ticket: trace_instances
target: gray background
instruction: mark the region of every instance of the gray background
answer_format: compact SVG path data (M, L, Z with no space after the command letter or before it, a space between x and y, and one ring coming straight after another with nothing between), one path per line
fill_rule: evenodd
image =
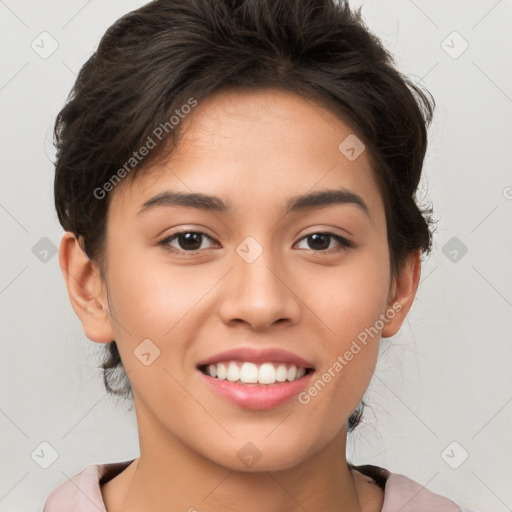
M362 2L365 20L395 55L400 69L430 90L438 102L421 191L434 205L439 222L433 254L424 264L421 287L405 326L396 337L382 342L381 358L366 397L372 407L366 410L365 422L350 439L348 455L353 462L376 464L405 475L475 511L512 511L512 443L510 434L512 414L512 346L510 337L512 314L512 239L510 235L512 204L511 144L512 140L511 30L512 2L504 0L455 1L369 0ZM0 496L0 511L39 511L52 488L91 464L132 459L139 454L134 413L128 411L128 403L106 396L98 366L100 347L86 338L70 306L54 249L63 234L53 209L52 127L55 116L63 104L78 71L107 27L116 19L144 1L54 0L45 2L0 0L0 73L1 143L0 223L2 232L0 276L1 352L0 430L2 446ZM50 465L52 449L40 443L49 443L59 456ZM54 39L59 47L49 56L40 53L51 50Z

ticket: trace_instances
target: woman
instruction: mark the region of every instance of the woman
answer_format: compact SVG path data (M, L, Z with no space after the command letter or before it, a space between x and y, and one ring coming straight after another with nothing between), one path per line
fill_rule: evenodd
M394 69L392 57L347 4L326 0L155 1L121 18L104 35L96 53L83 66L68 102L59 115L55 126L57 153L54 201L64 230L59 256L70 300L89 340L106 345L105 384L109 392L133 397L140 439L140 457L120 463L92 465L51 493L44 512L103 510L108 512L253 510L258 511L460 511L460 507L405 477L375 466L354 466L346 461L346 436L361 420L364 396L376 364L380 339L397 334L411 306L419 283L421 257L431 246L430 212L416 204L415 197L427 144L427 128L433 113L433 99Z

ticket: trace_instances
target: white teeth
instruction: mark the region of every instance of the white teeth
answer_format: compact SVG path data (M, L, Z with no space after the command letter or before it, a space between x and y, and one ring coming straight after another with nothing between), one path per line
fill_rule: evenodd
M254 363L246 362L242 364L240 371L240 380L245 383L257 383L259 375L258 368Z
M227 374L227 370L224 364L220 363L216 365L217 368L216 374L217 373L216 377L221 380L227 379L226 378ZM214 366L216 366L215 365L211 365Z
M298 368L294 365L288 365L281 363L274 364L269 362L260 365L250 362L225 361L227 362L208 365L206 369L207 376L215 377L220 380L227 380L233 382L240 382L246 384L273 384L277 382L293 381L302 378L306 373L306 369L303 367Z
M282 364L277 367L275 374L276 381L281 382L282 382L286 381L287 375L287 370L286 365Z
M272 384L276 382L275 374L276 372L274 366L270 363L265 363L260 366L258 382L261 384Z
M227 373L227 380L234 382L238 381L240 378L240 371L238 366L235 362L231 361L228 366Z
M287 379L288 381L292 381L295 380L297 373L297 367L293 365L288 369L287 374Z

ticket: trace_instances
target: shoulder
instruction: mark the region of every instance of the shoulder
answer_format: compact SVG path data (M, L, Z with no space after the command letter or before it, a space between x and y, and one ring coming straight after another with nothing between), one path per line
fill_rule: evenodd
M106 512L106 510L101 491L101 483L108 481L124 470L133 460L128 461L90 465L74 476L64 481L55 488L49 495L46 500L44 507L43 512L68 512L71 505L74 512Z
M366 465L360 466L348 465L353 469L373 479L376 484L384 490L384 500L381 512L395 512L399 510L402 512L431 512L434 510L437 512L462 512L461 508L448 498L441 496L430 491L424 486L403 475L392 473L387 469L372 465Z

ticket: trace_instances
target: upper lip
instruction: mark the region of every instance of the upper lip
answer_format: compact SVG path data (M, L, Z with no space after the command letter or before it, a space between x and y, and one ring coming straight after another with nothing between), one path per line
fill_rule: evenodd
M220 362L236 360L256 363L257 364L268 362L292 364L298 367L310 368L314 368L311 362L291 352L277 348L264 348L240 347L224 351L211 356L198 362L197 366L203 366Z

